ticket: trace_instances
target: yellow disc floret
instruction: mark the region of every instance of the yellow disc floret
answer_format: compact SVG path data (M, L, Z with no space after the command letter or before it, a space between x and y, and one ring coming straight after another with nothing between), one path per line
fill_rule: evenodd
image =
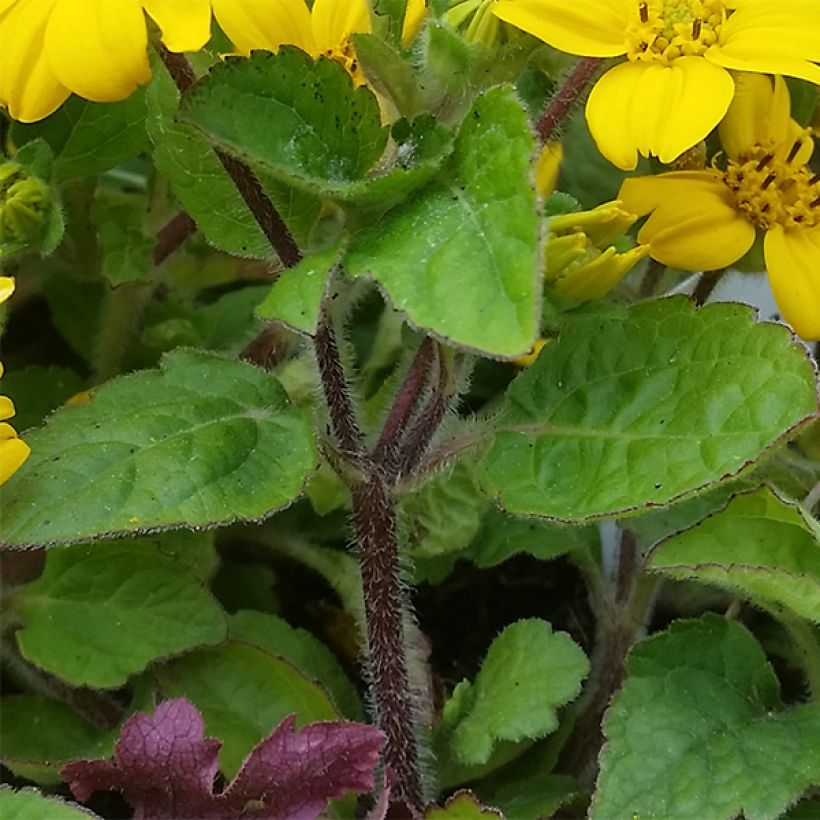
M820 175L816 174L802 161L811 145L811 138L807 133L796 140L787 152L760 145L752 147L736 160L730 160L724 175L724 181L733 193L737 207L754 225L763 230L779 225L787 229L799 227L810 228L820 225Z
M727 13L723 0L640 0L636 5L635 18L627 29L627 56L631 61L658 62L668 66L675 58L685 56L701 56L718 41L720 27L726 21Z

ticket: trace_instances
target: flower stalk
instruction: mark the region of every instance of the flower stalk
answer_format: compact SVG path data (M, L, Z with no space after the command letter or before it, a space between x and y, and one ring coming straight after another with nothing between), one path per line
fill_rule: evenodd
M574 106L584 92L587 86L596 74L601 63L601 59L585 58L578 61L572 70L552 97L547 107L536 123L535 130L542 143L546 143L555 138L558 127Z

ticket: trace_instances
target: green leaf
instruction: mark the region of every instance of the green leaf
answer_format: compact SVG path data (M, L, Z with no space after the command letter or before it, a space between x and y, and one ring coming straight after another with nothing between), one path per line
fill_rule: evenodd
M591 812L592 820L604 820L637 816L643 819L680 817L721 820L741 815L751 820L779 817L806 787L820 783L820 704L813 704L779 712L778 681L754 637L741 624L710 614L695 621L679 621L663 633L638 644L628 656L626 682L611 704L604 727L607 742L601 757L601 769Z
M13 422L16 429L22 431L41 423L49 413L85 388L85 381L74 371L63 367L31 365L25 367L4 372L2 382L2 392L15 402L16 414Z
M32 789L23 789L17 792L5 785L0 785L0 815L5 820L58 820L87 820L91 818L101 819L91 811L82 806L53 797L47 797Z
M94 537L184 526L213 526L238 520L258 520L296 499L317 461L310 420L305 413L291 408L282 388L270 374L250 365L199 352L179 350L165 356L161 369L141 372L114 380L95 391L89 405L64 408L52 416L43 428L26 436L33 453L24 466L4 487L5 505L0 532L6 544L20 546L75 542Z
M388 134L382 125L378 103L372 92L365 87L354 88L349 74L337 61L326 59L315 60L295 47L283 47L275 54L257 51L249 58L228 58L218 65L185 96L180 108L180 119L198 129L211 144L252 165L258 163L276 180L312 193L331 193L348 183L362 179L382 155Z
M62 764L73 759L88 758L105 758L111 756L116 734L96 727L88 723L66 704L35 695L13 695L0 700L0 752L3 764L19 776L34 781L40 785L56 785L62 782L59 770Z
M529 618L508 626L492 644L474 683L466 681L460 683L445 707L438 740L446 749L440 756L444 761L452 757L464 765L480 765L488 761L498 740L515 742L543 737L558 727L556 709L574 699L580 692L581 684L589 669L589 664L585 655L565 632L554 633L549 623Z
M232 641L219 648L194 652L155 670L161 690L165 698L186 697L198 708L204 718L207 736L220 737L224 742L220 752L221 770L228 778L233 776L252 747L271 732L287 715L295 714L299 725L316 721L338 719L338 715L323 689L306 678L289 663L247 643Z
M496 809L482 806L471 792L463 790L449 797L443 807L434 806L427 808L424 814L424 820L488 820L501 818L501 814Z
M481 568L493 567L518 554L525 553L541 560L550 560L575 550L592 550L601 543L596 526L569 527L531 518L517 518L492 508L484 514L478 532L463 556Z
M402 116L411 117L419 113L423 108L422 92L411 65L389 44L374 34L354 33L351 38L355 48L357 58L371 86L382 95L391 99Z
M647 556L646 565L648 569L678 580L692 579L717 585L754 600L781 605L816 623L820 622L820 528L800 506L781 497L767 486L735 496L723 510L712 515L685 531L661 541Z
M140 197L115 196L109 195L96 198L92 210L92 217L97 228L101 255L101 266L103 275L114 286L133 281L150 281L151 276L152 256L155 240L146 234L144 228L146 201Z
M229 633L232 638L253 644L287 661L306 676L324 686L329 693L340 714L351 720L363 720L363 712L361 702L356 691L334 655L324 644L308 631L290 626L286 621L268 613L242 610L229 618Z
M175 655L200 645L220 643L226 635L226 619L214 598L202 588L200 581L149 542L124 540L119 542L74 546L48 552L42 577L14 591L14 609L25 625L15 633L23 657L75 686L116 687L157 659Z
M645 507L666 505L733 477L817 413L818 403L812 363L784 326L754 322L752 309L736 304L714 304L698 310L684 296L641 303L629 309L599 307L569 319L559 339L546 346L536 362L515 380L508 391L508 402L497 422L499 431L482 465L481 483L503 509L518 515L536 515L571 522L624 514Z
M207 349L238 353L260 333L264 326L263 322L256 318L255 311L269 290L268 285L248 285L240 289L226 293L211 303L197 306L191 320L199 334L201 346Z
M385 289L395 306L405 312L413 323L460 345L500 356L518 356L530 350L537 331L536 310L540 287L535 197L528 178L533 141L525 113L509 88L497 87L479 97L457 134L454 156L448 168L414 198L394 208L381 221L358 236L346 258L346 267L352 275L372 275Z
M326 291L329 278L339 263L343 250L343 243L338 243L328 249L306 256L295 266L281 272L265 299L256 310L256 315L264 319L281 321L296 331L312 336L316 333L321 305Z
M55 177L60 182L73 178L97 174L120 164L143 151L147 143L145 129L146 104L144 89L139 89L126 99L118 102L93 103L74 95L53 114L44 121L29 125L14 124L11 137L18 145L39 138L46 139L53 151L56 159Z
M539 820L546 817L552 817L558 809L582 795L582 791L577 781L568 776L547 774L542 770L521 776L518 772L520 764L516 762L516 772L501 781L502 772L495 776L500 782L489 789L480 784L476 787L483 802L498 807L505 817L517 820Z
M238 256L261 258L271 258L273 254L270 244L213 150L193 129L175 121L179 96L172 80L162 66L155 66L154 77L147 91L148 115L146 121L146 129L154 147L153 156L157 169L169 178L172 189L183 209L193 217L199 230L214 247Z
M474 466L463 460L456 463L453 468L437 475L421 487L403 498L401 505L402 524L400 529L404 535L405 546L414 558L442 555L461 551L470 543L478 531L487 503L475 481Z

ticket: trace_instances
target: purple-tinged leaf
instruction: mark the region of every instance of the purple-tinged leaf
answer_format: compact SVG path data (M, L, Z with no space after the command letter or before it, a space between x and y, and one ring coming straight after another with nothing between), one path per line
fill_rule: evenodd
M152 718L140 712L126 721L114 751L114 761L77 761L66 765L62 771L77 799L86 800L92 792L100 790L120 790L135 809L137 818L192 817L208 817L209 804L213 801L213 783L218 770L219 740L204 740L204 724L196 708L184 699L165 701L157 707Z
M321 722L308 725L296 732L295 716L290 716L283 721L272 734L253 749L224 794L229 807L239 813L250 800L261 800L267 809L254 817L312 820L322 812L330 799L341 797L351 790L362 792L370 791L374 788L373 772L385 739L379 730L360 724L333 722Z
M135 810L137 820L228 820L234 818L261 820L315 820L326 808L329 800L343 796L349 791L367 792L373 789L373 774L385 739L381 731L357 723L321 722L296 730L294 715L287 718L251 751L234 779L221 794L212 793L218 769L219 740L204 738L204 724L196 708L183 698L160 704L152 717L140 713L128 719L115 746L114 760L82 760L69 763L61 770L76 798L86 800L95 790L120 790Z

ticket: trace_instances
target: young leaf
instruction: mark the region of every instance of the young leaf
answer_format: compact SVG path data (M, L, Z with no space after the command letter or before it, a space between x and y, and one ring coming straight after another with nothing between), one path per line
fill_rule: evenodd
M305 413L291 408L282 388L270 374L247 364L200 352L179 350L165 356L161 369L135 373L115 380L95 390L88 406L62 408L39 430L26 437L33 453L25 465L6 485L0 537L7 545L22 546L75 542L90 538L185 526L212 526L238 520L257 520L286 505L299 495L306 479L315 467L316 457L311 424Z
M101 819L91 811L83 807L56 797L48 797L33 789L24 789L16 791L5 785L0 785L0 815L5 820L68 820L87 820L91 818Z
M393 209L378 223L358 236L347 256L346 267L352 275L370 274L385 288L395 306L406 313L413 323L461 345L498 356L520 356L531 348L536 332L536 307L540 290L535 196L528 177L533 141L526 115L509 88L498 87L481 95L463 122L456 139L455 152L447 170L412 199Z
M306 676L326 687L340 713L349 719L362 720L363 714L361 702L356 691L333 653L310 632L290 626L287 622L276 616L267 613L242 610L229 617L229 633L231 638L253 644L289 662Z
M22 654L29 661L76 686L118 687L154 660L175 655L196 646L220 643L226 636L226 620L219 606L196 578L149 543L130 541L75 546L49 551L42 577L14 592L14 609L25 625L15 634Z
M483 460L481 483L503 508L515 514L541 516L571 522L623 514L644 507L664 505L724 481L750 465L819 411L813 365L784 326L754 322L751 308L735 304L717 304L698 310L684 297L643 302L631 308L597 309L569 320L562 333L509 388L507 408L501 414L493 447Z
M799 505L782 498L767 486L734 497L722 511L713 514L688 529L659 543L647 556L646 568L677 580L692 579L717 585L754 600L782 605L804 618L820 623L820 528Z
M360 724L316 723L296 732L293 715L287 718L251 751L235 778L218 794L212 793L218 769L219 740L204 739L204 724L196 709L185 698L161 703L151 717L139 712L127 721L115 746L114 760L79 760L64 766L63 773L77 799L87 800L95 790L122 790L138 817L148 820L227 820L246 817L272 820L285 817L315 819L326 809L328 801L352 791L364 792L373 789L373 774L384 739L380 731Z
M264 319L281 321L296 331L313 336L316 332L321 304L327 288L328 280L340 260L343 250L343 243L338 243L328 249L306 256L299 264L282 272L274 283L265 299L257 308L256 315Z
M58 769L61 764L79 757L96 757L110 754L114 744L114 734L90 725L65 703L34 695L11 695L0 700L0 753L3 764L17 775L42 785L58 785L61 781ZM0 816L7 816L1 811Z
M220 754L221 770L228 776L234 775L251 749L288 715L295 713L300 723L336 719L338 714L324 689L310 680L288 662L256 646L238 641L230 641L222 647L190 653L155 670L163 695L170 697L188 697L202 713L209 731L225 741Z
M591 812L593 820L639 816L643 818L697 817L701 820L721 820L742 815L753 820L779 817L806 787L820 783L820 704L811 704L780 712L777 680L759 644L741 624L710 614L695 621L678 621L665 632L636 645L627 659L627 680L610 707L604 727L607 742L601 757L601 769Z
M583 652L565 632L554 633L549 623L530 618L508 626L492 644L474 683L461 682L444 708L444 717L436 739L444 761L454 757L459 763L472 766L486 763L490 758L495 744L500 741L516 742L546 736L559 725L555 710L575 698L589 669L589 664Z

